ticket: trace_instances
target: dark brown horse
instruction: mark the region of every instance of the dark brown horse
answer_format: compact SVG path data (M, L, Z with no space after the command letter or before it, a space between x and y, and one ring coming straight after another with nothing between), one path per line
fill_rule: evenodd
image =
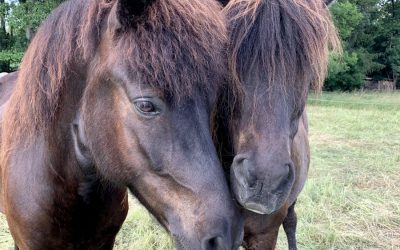
M15 88L7 102L2 117L0 162L1 166L1 207L6 215L11 233L19 249L110 249L127 213L127 187L164 226L172 235L178 249L235 249L240 243L243 226L232 199L212 141L209 125L216 94L226 72L224 50L227 38L225 25L218 4L211 0L136 0L73 0L64 3L52 13L37 32L23 60Z
M338 47L338 40L332 21L323 0L231 0L224 10L228 18L228 30L230 37L228 52L232 81L236 88L234 93L225 90L217 117L217 138L221 151L224 164L230 171L231 188L237 200L246 210L244 246L249 249L271 249L275 248L279 228L282 223L287 234L290 249L296 249L295 233L297 220L294 208L296 200L306 181L309 164L308 126L305 106L309 88L320 89L324 79L327 65L329 46ZM233 104L233 110L225 109Z

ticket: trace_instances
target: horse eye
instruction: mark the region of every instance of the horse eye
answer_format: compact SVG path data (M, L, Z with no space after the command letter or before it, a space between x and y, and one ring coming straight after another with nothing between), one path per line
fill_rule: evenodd
M154 104L150 101L144 100L139 100L135 102L134 103L134 104L137 110L141 113L145 115L155 115L159 113L156 108Z

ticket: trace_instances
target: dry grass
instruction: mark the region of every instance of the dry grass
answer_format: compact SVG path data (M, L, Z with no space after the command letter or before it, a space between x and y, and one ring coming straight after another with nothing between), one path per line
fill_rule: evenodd
M309 178L296 206L299 219L298 230L298 249L400 249L400 93L359 93L347 94L331 93L316 97L312 96L308 108L310 123L310 135L312 159ZM165 232L139 204L132 199L128 218L118 236L115 249L173 249L171 241ZM0 219L0 249L6 249L12 246L12 239L7 230L7 226L3 215ZM286 249L286 239L282 230L279 237L277 249Z
M312 159L309 177L305 189L299 198L297 209L299 218L298 241L300 249L400 249L400 92L395 93L330 93L317 97L313 97L308 108L310 121L310 135ZM280 234L278 249L285 249L286 244L284 234Z

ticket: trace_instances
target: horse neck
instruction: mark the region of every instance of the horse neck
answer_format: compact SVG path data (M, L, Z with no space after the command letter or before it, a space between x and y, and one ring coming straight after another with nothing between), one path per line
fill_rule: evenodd
M73 151L73 147L71 130L71 126L79 112L81 104L81 100L86 86L86 77L83 72L77 73L79 71L73 71L75 72L68 77L66 87L63 92L60 102L59 110L49 129L45 133L45 140L50 154L56 158L52 160L60 162L59 167L61 172L65 170L63 164L67 161L71 161L73 165L77 165ZM71 172L70 175L73 175L75 171L79 171L79 169L75 169L75 167L69 166L70 168L66 172Z
M52 122L44 129L42 129L31 136L31 138L13 145L13 152L10 156L9 163L14 166L15 159L26 157L26 161L21 159L17 160L18 164L22 165L20 169L27 168L29 172L44 173L49 177L59 181L69 179L79 179L81 174L80 170L74 155L71 131L71 125L80 109L81 100L86 84L86 78L83 73L76 70L72 72L66 80L66 86L61 95L60 101L56 115Z

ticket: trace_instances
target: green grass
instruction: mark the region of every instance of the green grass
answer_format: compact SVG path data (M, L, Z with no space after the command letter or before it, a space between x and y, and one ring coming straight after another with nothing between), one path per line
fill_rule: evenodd
M332 92L326 92L320 95L314 94L309 95L309 105L327 106L343 108L350 109L382 109L386 110L391 109L398 109L400 105L399 94L398 92L356 92L352 93Z
M324 93L319 96L311 96L308 108L310 124L311 166L308 180L296 206L299 219L298 234L299 249L400 249L400 93L364 93ZM278 249L285 249L286 239L282 230L279 239Z
M164 250L173 249L173 244L171 239L162 227L157 223L156 223L154 218L146 211L144 207L140 205L138 201L132 198L130 201L130 209L126 220L122 228L117 237L116 242L114 249L119 250L157 249Z
M310 140L312 157L309 176L305 187L298 200L296 207L299 220L298 225L298 245L300 249L400 249L400 92L392 93L362 93L326 93L310 96L308 108L310 124ZM115 249L173 249L172 244L167 234L136 201L131 200L128 217L118 236ZM12 246L12 240L7 230L7 226L3 215L0 219L0 250ZM279 236L277 249L287 249L285 236L282 229Z

